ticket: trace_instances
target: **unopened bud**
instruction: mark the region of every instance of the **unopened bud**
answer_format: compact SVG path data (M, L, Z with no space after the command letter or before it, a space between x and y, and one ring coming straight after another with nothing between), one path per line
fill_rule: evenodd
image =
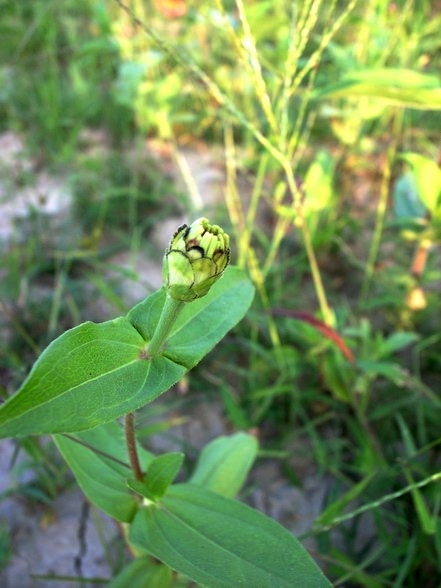
M206 295L211 287L221 276L228 265L230 256L229 237L220 226L210 224L206 218L199 218L189 226L185 224L179 227L173 236L165 255L164 264L164 278L169 295L176 300L188 302Z

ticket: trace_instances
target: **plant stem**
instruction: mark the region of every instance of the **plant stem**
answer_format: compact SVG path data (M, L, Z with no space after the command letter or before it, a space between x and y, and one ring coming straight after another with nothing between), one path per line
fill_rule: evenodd
M388 149L384 166L383 177L381 185L379 201L377 207L375 226L373 234L364 276L361 288L360 301L364 304L368 298L370 288L372 283L375 270L375 265L379 254L384 225L386 217L390 181L391 179L391 162L395 155L395 144Z
M157 355L160 351L162 346L165 342L170 333L172 327L185 303L181 301L173 299L167 294L163 309L154 333L152 338L148 345L147 352L150 357Z
M165 301L159 320L152 338L148 346L147 352L150 357L157 355L160 351L162 346L166 340L176 319L184 304L184 302L173 299L167 293ZM134 415L132 412L125 416L125 431L126 441L131 468L136 479L143 480L143 474L140 463L136 445Z
M130 463L132 470L136 480L142 481L143 477L143 474L140 463L136 445L135 430L134 417L134 413L130 413L125 416L125 431L126 441Z
M393 139L387 150L379 196L379 201L377 207L375 225L369 252L362 284L359 303L363 304L367 301L370 289L372 284L375 271L375 267L380 250L382 236L386 218L387 208L392 171L391 164L395 157L397 149L397 139ZM397 113L392 123L393 137L399 137L402 125L402 114Z
M322 280L309 229L303 214L303 204L296 183L293 171L290 162L286 160L284 168L288 185L292 195L299 223L299 227L302 237L305 250L307 256L315 291L317 297L324 322L329 326L333 326L334 321L332 311L328 304L326 293Z

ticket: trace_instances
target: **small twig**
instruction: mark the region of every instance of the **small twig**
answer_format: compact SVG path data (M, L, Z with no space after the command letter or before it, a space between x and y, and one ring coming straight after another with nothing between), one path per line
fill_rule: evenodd
M134 417L134 413L130 413L125 416L125 433L128 452L131 468L136 479L142 481L143 477L143 474L140 463L137 449L136 444L135 432Z

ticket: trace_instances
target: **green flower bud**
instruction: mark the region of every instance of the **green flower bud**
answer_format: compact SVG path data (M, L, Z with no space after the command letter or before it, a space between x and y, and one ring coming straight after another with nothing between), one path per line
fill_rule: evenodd
M164 264L164 278L169 295L174 299L186 302L205 296L211 287L221 276L228 265L230 256L229 237L219 226L210 224L206 218L199 218L189 226L185 224L179 227L173 236L165 255Z

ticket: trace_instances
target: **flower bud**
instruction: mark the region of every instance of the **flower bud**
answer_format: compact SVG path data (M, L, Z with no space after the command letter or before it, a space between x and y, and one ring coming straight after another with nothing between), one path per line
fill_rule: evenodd
M165 255L164 264L164 278L168 293L174 299L186 302L205 296L213 284L220 278L228 264L230 255L229 242L229 237L218 225L211 225L206 218L199 218L189 226L185 224L179 227L173 236Z

